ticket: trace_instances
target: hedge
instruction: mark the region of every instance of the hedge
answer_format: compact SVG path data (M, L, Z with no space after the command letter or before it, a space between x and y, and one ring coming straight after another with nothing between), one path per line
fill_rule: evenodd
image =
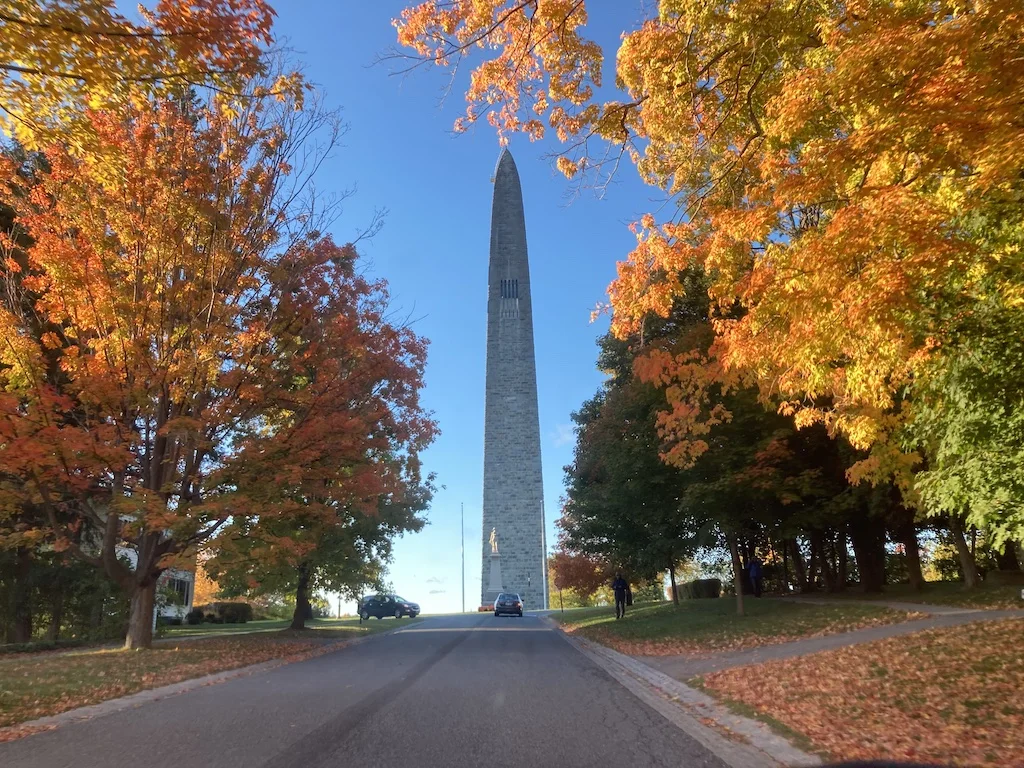
M253 620L253 608L250 604L242 602L219 602L206 605L195 606L189 614L188 622L199 624L204 616L207 622L232 624L243 623Z
M679 587L679 594L682 599L693 599L716 598L720 597L722 589L722 585L720 580L716 578L709 579L700 579L685 583Z

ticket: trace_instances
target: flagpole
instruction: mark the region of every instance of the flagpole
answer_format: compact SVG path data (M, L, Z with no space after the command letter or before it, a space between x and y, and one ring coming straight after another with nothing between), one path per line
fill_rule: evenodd
M462 561L462 611L464 614L466 610L465 597L465 563L464 540L464 503L460 503L461 522L460 529L460 545Z

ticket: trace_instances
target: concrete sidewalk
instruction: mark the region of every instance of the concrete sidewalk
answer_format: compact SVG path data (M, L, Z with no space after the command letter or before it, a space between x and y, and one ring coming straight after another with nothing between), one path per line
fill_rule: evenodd
M851 604L890 608L894 610L909 612L924 613L931 615L956 615L991 612L997 609L977 608L916 602L879 600L871 600L851 598L840 598L794 596L790 597L766 597L768 599L791 603L805 603L823 605L846 605Z

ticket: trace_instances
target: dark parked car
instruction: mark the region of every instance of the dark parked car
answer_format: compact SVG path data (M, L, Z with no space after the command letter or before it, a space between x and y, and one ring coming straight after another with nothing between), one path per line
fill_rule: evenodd
M500 593L494 603L494 614L496 617L503 614L523 616L523 603L519 594L513 593Z
M406 616L414 618L420 613L420 606L397 595L388 594L374 595L364 599L360 606L359 614L364 621L373 616L380 620L385 616L393 616L397 619Z

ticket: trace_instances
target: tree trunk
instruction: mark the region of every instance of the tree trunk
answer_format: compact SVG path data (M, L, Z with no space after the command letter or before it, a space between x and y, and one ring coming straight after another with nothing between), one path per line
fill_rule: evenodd
M58 583L52 599L50 621L47 635L47 639L51 642L55 642L59 640L62 621L64 598L64 592L63 585Z
M672 600L675 605L679 605L679 600L677 587L675 573L674 563L670 561L669 566L670 583L671 589Z
M733 564L734 574L734 587L736 592L737 608L737 614L743 617L744 613L743 590L742 566L740 558L737 540L734 535L727 536Z
M783 574L783 593L788 595L790 592L790 580L788 562L788 541L784 538L781 543Z
M900 525L895 532L899 541L903 546L909 584L914 591L921 591L924 587L924 579L921 566L920 550L916 527L912 519Z
M1007 542L1002 551L996 553L996 560L999 571L1020 571L1021 569L1014 546L1012 542Z
M19 548L15 551L15 564L13 574L13 582L11 588L11 624L9 630L8 642L17 643L26 643L32 640L32 620L30 580L32 563L31 549Z
M308 594L309 576L308 567L305 563L298 567L298 577L296 589L296 595L295 608L290 628L294 630L300 630L305 629L305 624L306 618L310 613L311 607Z
M950 514L949 527L960 559L961 569L964 577L965 587L972 590L979 585L979 576L973 555L965 540L962 522L958 516Z
M820 562L820 558L819 553L814 543L813 538L809 536L809 555L807 571L808 591L813 591L817 589L818 583L818 574Z
M812 560L816 559L820 566L821 573L825 588L827 592L831 593L836 591L836 581L835 572L833 568L832 558L829 557L825 543L824 534L820 531L813 531L811 534L811 542Z
M794 573L797 583L798 588L801 593L806 593L810 591L808 584L807 576L802 554L800 551L798 538L794 537L788 541L793 562Z
M102 591L98 591L90 607L89 627L90 635L94 638L99 636L102 626L106 601L106 596Z
M862 588L865 592L879 593L884 591L886 578L885 573L885 527L880 520L863 514L854 516L849 525L849 531L853 546Z
M844 523L840 528L838 532L836 547L837 553L837 590L841 592L846 590L848 579L848 563L849 557L847 537L847 527Z
M123 649L129 650L148 649L152 644L156 586L155 579L144 585L135 585L131 597L129 625Z

